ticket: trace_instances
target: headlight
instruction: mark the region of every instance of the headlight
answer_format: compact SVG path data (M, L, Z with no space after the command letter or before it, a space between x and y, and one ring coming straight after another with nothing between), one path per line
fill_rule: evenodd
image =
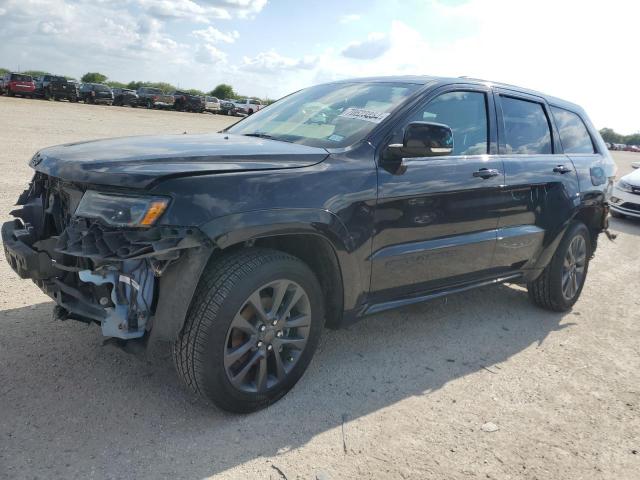
M629 184L621 180L617 182L616 187L621 190L626 192L633 193L632 186Z
M75 212L76 216L99 219L112 226L133 226L150 227L165 211L169 203L169 199L162 197L129 196L105 194L94 191L88 189L82 198Z

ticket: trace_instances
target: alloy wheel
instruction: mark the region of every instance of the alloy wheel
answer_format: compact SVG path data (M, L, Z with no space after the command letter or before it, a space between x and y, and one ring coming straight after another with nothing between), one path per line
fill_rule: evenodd
M224 367L228 379L235 388L246 393L262 393L282 383L299 360L307 344L311 325L311 309L308 295L302 287L293 281L281 279L269 283L255 290L245 301L235 316L228 330L224 348Z
M586 262L586 256L587 252L585 239L581 235L577 235L572 240L568 248L564 258L562 270L562 294L566 300L572 300L578 292L584 279Z

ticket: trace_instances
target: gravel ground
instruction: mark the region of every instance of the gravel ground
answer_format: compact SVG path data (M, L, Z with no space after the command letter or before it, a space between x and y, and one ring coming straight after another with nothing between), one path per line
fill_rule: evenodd
M640 222L612 220L612 230L620 234L614 244L603 238L581 298L571 313L553 314L531 306L523 289L515 286L490 287L370 318L344 331L326 331L311 368L293 391L277 404L261 412L245 416L229 415L205 406L181 388L168 358L152 363L103 343L98 327L72 322L54 322L50 316L52 304L31 282L20 281L1 257L0 269L0 478L159 479L364 479L487 478L498 479L637 479L640 471L640 360L639 356L640 284ZM0 102L0 212L3 219L31 176L26 161L41 147L70 141L122 135L217 131L231 120L226 117L2 98ZM614 153L622 174L630 171L630 164L639 154Z

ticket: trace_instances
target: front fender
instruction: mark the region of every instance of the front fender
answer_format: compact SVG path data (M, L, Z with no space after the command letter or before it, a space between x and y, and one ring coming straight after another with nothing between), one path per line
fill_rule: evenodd
M219 249L224 249L243 242L269 237L284 235L307 234L317 235L328 241L333 249L342 275L344 290L344 308L348 310L356 306L363 292L368 291L369 273L365 265L359 265L355 251L357 247L352 236L338 216L326 210L309 208L280 208L251 211L219 217L199 227Z

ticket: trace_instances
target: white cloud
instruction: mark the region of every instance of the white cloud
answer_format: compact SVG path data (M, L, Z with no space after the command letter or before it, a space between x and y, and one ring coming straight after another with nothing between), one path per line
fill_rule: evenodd
M391 46L388 36L386 34L374 32L369 34L366 40L362 41L356 41L351 43L342 51L342 55L349 58L364 60L369 60L377 58L383 55Z
M299 59L295 59L283 56L271 49L270 51L258 53L255 57L244 57L240 68L244 70L261 73L275 73L283 71L312 70L316 65L318 59L310 56Z
M158 18L167 19L180 19L203 23L209 23L213 20L219 19L244 18L248 18L256 14L262 10L266 4L266 0L136 0L132 2L143 9L149 14Z
M357 14L345 14L340 17L339 22L343 24L347 24L350 23L355 22L361 19L361 15Z
M239 37L239 33L235 30L228 33L222 32L211 26L210 26L205 29L199 30L194 30L191 34L195 37L201 39L210 44L215 44L220 42L227 43L234 43Z
M207 64L215 64L226 61L227 55L221 51L213 45L209 44L204 44L197 47L195 57L199 62Z

